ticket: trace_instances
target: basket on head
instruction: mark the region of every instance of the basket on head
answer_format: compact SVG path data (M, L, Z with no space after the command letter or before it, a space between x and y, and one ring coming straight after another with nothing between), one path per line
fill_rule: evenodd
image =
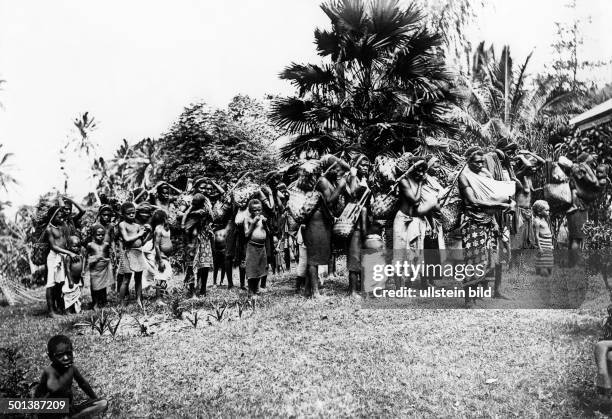
M243 208L247 206L248 202L252 199L257 197L261 189L259 186L253 183L249 183L245 184L242 184L236 187L233 192L233 198L238 207Z
M122 188L117 188L114 193L114 197L120 205L121 205L126 202L133 202L134 200L134 196L132 192Z

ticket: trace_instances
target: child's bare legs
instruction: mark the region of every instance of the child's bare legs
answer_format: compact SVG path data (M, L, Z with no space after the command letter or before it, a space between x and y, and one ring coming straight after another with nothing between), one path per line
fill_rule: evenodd
M244 290L246 289L245 287L246 269L247 268L241 267L239 269L239 276L240 284L240 288Z
M597 369L596 385L599 393L609 394L612 387L612 380L609 374L609 364L608 359L609 352L612 347L612 341L600 341L594 345L594 352Z
M199 268L197 274L197 279L200 285L200 295L205 296L206 296L206 291L207 281L209 270L209 268Z
M142 307L142 278L143 272L135 272L134 275L135 283L136 301L138 305Z
M54 287L47 287L45 292L47 305L48 315L48 316L52 318L56 316L57 313L54 307Z
M357 292L357 286L358 276L359 274L357 272L349 271L349 288L348 292L349 296L353 297L358 295Z
M225 269L225 265L223 263L220 267L220 280L219 285L223 285L224 281L224 277L226 273ZM229 276L228 278L228 287L229 285Z
M127 305L127 298L129 295L129 285L131 274L119 274L118 277L118 284L122 284L121 285L119 293L119 300L121 301L122 305Z
M73 418L81 418L90 417L93 415L106 411L108 404L107 400L103 399L93 399L82 403L78 404L73 407L74 413L73 411L70 417Z
M234 287L233 280L233 262L231 258L230 257L226 257L224 261L224 271L226 272L228 283L228 289L232 289Z

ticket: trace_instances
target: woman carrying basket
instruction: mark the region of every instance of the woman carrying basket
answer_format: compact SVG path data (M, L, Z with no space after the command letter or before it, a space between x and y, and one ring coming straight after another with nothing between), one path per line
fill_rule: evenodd
M415 157L410 153L406 153L397 161L397 169L404 174L399 184L400 207L395 216L393 227L393 255L394 262L408 260L413 264L417 265L421 256L428 227L425 215L438 205L438 200L422 205L422 194L427 166L426 161L421 157ZM404 282L402 278L398 278L402 287ZM411 281L416 281L416 278L410 278Z
M349 273L349 294L353 296L357 295L356 292L361 290L361 283L360 279L361 271L361 257L362 243L367 234L367 205L363 205L357 208L358 214L356 223L352 232L348 239L347 260L347 269ZM370 168L370 162L365 155L359 154L353 161L351 165L350 175L347 186L347 191L352 202L356 204L362 199L363 195L369 192L367 180Z

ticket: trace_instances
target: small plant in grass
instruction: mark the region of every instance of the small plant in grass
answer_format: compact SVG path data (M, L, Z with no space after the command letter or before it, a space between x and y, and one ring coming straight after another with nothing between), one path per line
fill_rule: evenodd
M213 308L214 312L212 314L208 313L208 317L215 319L217 322L221 322L225 316L226 311L228 307L228 303L224 301L224 304L220 305L216 304L213 304Z
M197 328L197 326L199 319L199 314L195 306L195 304L192 304L192 308L188 311L188 315L184 317L191 323L194 328Z
M29 382L27 378L28 365L26 360L21 354L18 348L14 347L2 347L0 350L0 397L5 398L28 398L34 383Z
M109 322L108 327L108 329L114 339L118 330L120 324L124 313L122 310L118 311L113 308L113 311L117 317L117 321L114 324L114 325Z
M101 337L110 325L110 317L104 309L103 309L98 312L91 315L90 320L86 320L82 322L74 324L77 326L83 326L90 327L94 331L98 332Z
M235 303L235 307L237 308L238 316L240 318L242 318L242 316L246 307L247 302L242 300L240 300Z

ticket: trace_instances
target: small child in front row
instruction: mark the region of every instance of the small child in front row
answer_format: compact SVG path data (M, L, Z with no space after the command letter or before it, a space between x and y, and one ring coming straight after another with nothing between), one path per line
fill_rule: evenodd
M125 305L129 296L129 285L132 274L134 275L136 297L138 305L142 307L142 279L143 273L148 267L142 248L150 233L151 229L149 225L141 225L136 222L136 208L133 203L128 202L123 204L121 208L122 214L122 220L119 224L119 231L123 245L120 264L118 271L117 279L120 284L119 300Z
M87 258L86 265L90 275L91 291L92 302L94 310L105 306L107 302L107 288L113 281L113 274L110 259L110 243L105 241L106 235L106 228L100 224L96 224L92 228L93 241L87 245Z
M554 262L552 235L548 220L550 208L547 202L543 200L537 200L532 207L536 243L539 251L536 260L535 266L537 275L547 276L551 274Z
M250 293L254 295L259 294L260 279L263 283L267 277L267 257L265 244L268 232L267 233L266 219L262 214L262 202L258 199L251 199L248 205L249 212L245 219L245 234L247 242L245 264L246 276Z
M157 302L161 304L160 297L167 291L168 283L172 276L172 269L169 258L172 253L173 249L171 238L170 227L168 221L168 215L164 210L158 209L153 213L151 223L153 231L155 258L156 269L154 275Z
M40 381L35 390L34 397L41 398L67 398L69 402L69 415L71 418L86 417L105 411L108 405L107 401L98 397L91 387L88 381L83 377L78 369L73 362L73 348L71 340L67 336L61 335L56 335L49 340L47 345L48 355L52 364L44 369ZM90 399L82 404L75 405L73 399L72 386L73 378Z

